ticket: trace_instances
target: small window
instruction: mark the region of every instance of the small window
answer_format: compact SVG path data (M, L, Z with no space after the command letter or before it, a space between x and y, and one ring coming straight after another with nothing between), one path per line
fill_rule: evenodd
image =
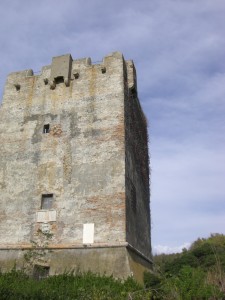
M50 132L50 124L45 124L43 128L43 133L45 134Z
M106 72L106 67L102 66L101 68L102 74L105 74Z
M14 84L15 87L17 91L19 91L21 87L21 85L17 83L18 84Z
M35 265L34 264L33 273L33 278L37 280L40 280L48 277L49 275L50 268L49 266Z
M44 194L43 196L42 194L41 209L48 210L52 208L53 202L53 194Z

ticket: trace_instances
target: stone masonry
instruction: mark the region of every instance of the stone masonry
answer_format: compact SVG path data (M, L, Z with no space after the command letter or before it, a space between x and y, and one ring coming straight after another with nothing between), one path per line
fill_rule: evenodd
M133 274L137 280L142 281L143 271L151 269L150 208L148 142L146 120L138 100L135 68L132 61L125 61L121 53L115 52L103 58L102 63L92 64L90 58L78 59L73 60L70 54L52 58L52 65L42 67L40 75L34 75L32 69L9 74L4 91L3 102L0 108L0 266L3 271L11 269L15 263L18 268L24 267L30 272L39 266L43 270L43 274L57 274L69 270L93 271L123 278Z

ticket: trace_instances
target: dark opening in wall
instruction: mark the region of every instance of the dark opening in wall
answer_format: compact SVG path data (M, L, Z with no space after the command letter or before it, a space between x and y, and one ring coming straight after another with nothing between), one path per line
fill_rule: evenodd
M106 67L102 66L101 68L102 74L105 74L106 72Z
M53 202L53 194L43 194L42 196L41 205L41 209L43 209L47 210L52 208Z
M15 87L17 91L19 91L21 87L21 85L19 84L14 84Z
M49 275L50 268L49 266L35 265L34 264L33 273L33 278L37 280L40 280L48 277Z
M45 134L50 132L50 124L45 124L43 128L43 133Z
M55 82L56 84L63 83L64 83L64 77L63 76L59 76L55 78Z
M74 78L77 79L79 78L79 73L77 72L74 73Z

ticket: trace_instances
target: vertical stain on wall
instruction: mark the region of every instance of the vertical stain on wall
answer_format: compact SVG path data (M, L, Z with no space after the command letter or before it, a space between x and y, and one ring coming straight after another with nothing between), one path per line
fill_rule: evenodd
M71 183L72 169L72 154L71 145L69 141L67 141L66 143L65 141L64 147L63 164L63 170L64 182L65 180L68 184Z

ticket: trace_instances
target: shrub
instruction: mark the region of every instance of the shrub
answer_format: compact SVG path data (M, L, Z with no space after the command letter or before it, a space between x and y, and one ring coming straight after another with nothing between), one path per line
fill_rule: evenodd
M138 284L134 279L130 278L123 282L119 279L115 279L111 276L101 276L88 272L83 274L79 273L78 274L68 273L48 277L48 278L37 281L32 278L29 278L24 272L13 269L12 271L8 273L0 274L0 300L17 300L21 299L26 300L33 300L31 299L39 300L76 299L82 300L83 299L87 300L116 299L127 299L130 292L131 293L136 293L135 298L131 299L150 299L145 297L143 287ZM139 296L141 291L143 295Z
M164 294L168 295L166 299L174 299L172 300L179 299L185 300L202 299L210 299L210 297L220 297L221 295L220 291L214 287L206 283L206 276L204 272L199 268L192 268L189 266L184 266L180 271L178 275L174 277L168 279L164 281L163 288ZM215 298L218 299L220 298Z

